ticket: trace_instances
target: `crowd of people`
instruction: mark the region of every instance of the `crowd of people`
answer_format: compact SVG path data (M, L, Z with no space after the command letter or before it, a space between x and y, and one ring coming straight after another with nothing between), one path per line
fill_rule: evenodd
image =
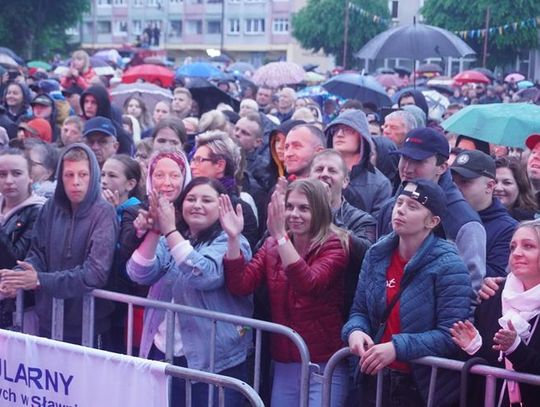
M491 365L539 375L540 333L536 332L540 309L540 221L535 220L540 202L540 132L529 136L524 149L518 151L442 131L439 122L475 99L469 91L464 102L456 89L455 102L439 117L431 115L423 93L413 90L402 93L395 110L383 117L380 111L353 99L331 108L309 98L297 98L294 88L274 89L264 86L245 92L238 113L226 104L199 114L190 90L180 84L173 89L173 101L147 105L143 97L131 96L121 106L111 102L108 89L90 66L88 54L77 50L64 77L2 76L0 115L0 328L12 328L16 292L25 290L25 332L50 338L52 298L65 299L64 342L81 343L82 297L94 288L101 288L177 304L271 321L294 329L306 342L312 362L324 368L333 353L348 345L357 358L339 363L332 380L331 405L375 405L376 373L384 372L383 406L421 406L427 402L429 369L410 362L426 355L464 360L479 354ZM254 339L249 328L228 323L216 323L215 360L210 361L211 321L179 313L174 320L173 364L214 372L249 381ZM273 334L263 349L262 393L271 406L298 406L300 394L301 359L296 347L285 337ZM104 350L125 353L127 309L107 301L96 301L94 345ZM135 318L142 327L135 340L140 357L164 361L167 348L167 325L164 310L136 310ZM535 387L501 380L497 393L502 403L536 404L540 391ZM456 377L447 372L437 383L435 406L456 405L460 389ZM171 405L184 405L185 382L174 379ZM321 381L310 380L309 406L321 405ZM207 405L208 386L193 384L194 406ZM225 406L241 406L240 394L226 390ZM483 405L483 393L475 387L468 401Z

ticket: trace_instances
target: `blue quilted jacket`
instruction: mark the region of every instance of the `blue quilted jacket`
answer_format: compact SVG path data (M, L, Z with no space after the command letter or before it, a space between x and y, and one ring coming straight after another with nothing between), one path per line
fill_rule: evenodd
M408 361L425 356L450 357L456 350L448 330L455 321L469 319L471 300L473 296L469 273L464 263L458 255L454 244L430 234L424 241L416 254L410 259L405 268L405 276L414 272L414 278L403 291L399 301L401 325L401 333L392 336L392 341L396 350L397 360ZM349 319L342 329L342 336L346 342L351 332L359 329L374 338L386 306L386 272L390 264L392 253L397 249L399 237L392 231L369 249L363 262L359 281ZM448 404L455 393L454 380L445 380L439 375L437 382L436 405ZM419 365L412 365L412 374L423 396L427 398L430 369Z

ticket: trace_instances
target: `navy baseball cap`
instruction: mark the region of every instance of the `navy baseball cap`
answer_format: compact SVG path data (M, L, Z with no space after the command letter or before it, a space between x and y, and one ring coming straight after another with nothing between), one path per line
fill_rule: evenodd
M440 132L434 129L425 127L413 129L407 134L403 147L389 154L399 154L414 160L420 161L438 154L447 158L449 157L450 148L446 137Z
M101 133L109 136L116 137L117 135L116 129L110 119L103 117L99 116L90 119L85 123L83 132L83 136L86 137L94 133Z
M484 176L494 179L496 178L496 167L495 160L490 156L479 150L466 150L457 155L457 156L450 168L454 172L467 179L473 179Z
M414 179L416 180L406 181L403 182L398 195L405 195L417 201L430 210L433 215L441 217L447 212L446 195L440 186L432 181L424 179Z

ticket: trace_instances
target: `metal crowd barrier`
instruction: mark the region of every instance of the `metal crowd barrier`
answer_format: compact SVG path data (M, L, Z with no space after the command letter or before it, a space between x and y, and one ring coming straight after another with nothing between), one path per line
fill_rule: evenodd
M133 305L166 310L166 324L167 328L166 349L165 356L167 361L171 362L173 358L174 330L174 321L175 313L182 313L212 320L210 359L210 372L214 371L215 361L216 321L226 322L251 328L255 331L255 357L253 383L253 387L258 394L260 388L262 332L268 332L287 336L296 346L300 354L301 362L300 407L308 407L310 369L314 367L318 369L318 365L311 364L309 351L302 337L289 327L265 321L175 304L109 291L95 289L83 298L82 331L82 346L94 347L94 311L96 298L127 304L128 308L127 335L127 354L132 356L133 346ZM63 340L64 301L55 297L53 300L51 338L59 341ZM22 298L17 301L17 310L14 320L17 327L22 331L22 320L23 306ZM209 398L209 405L213 399L213 387L210 387Z
M186 382L191 381L203 382L211 385L218 386L219 390L218 395L219 406L222 407L225 405L224 391L224 387L226 387L241 393L249 402L253 407L264 407L264 403L256 391L252 387L237 379L230 377L213 373L181 367L170 364L168 364L165 369L165 373L168 375L186 380ZM192 406L191 391L190 392L191 386L187 385L186 390L186 406Z
M486 377L485 394L485 407L494 407L496 402L496 379L504 379L522 383L540 386L540 375L527 374L490 366L478 364L471 367L469 371L470 373ZM438 369L444 369L456 371L462 371L465 362L437 357L423 357L410 362L431 367L431 375L428 396L427 407L434 407L434 394L435 394ZM322 380L322 400L321 407L330 407L331 385L331 380L335 369L338 364L345 359L353 355L348 347L340 350L333 355L328 362L320 379ZM382 372L377 374L376 407L382 407L382 393L383 389Z

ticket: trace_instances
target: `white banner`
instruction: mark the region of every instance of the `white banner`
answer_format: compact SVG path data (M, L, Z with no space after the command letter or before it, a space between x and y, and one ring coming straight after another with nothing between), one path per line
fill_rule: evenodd
M4 330L0 330L0 406L61 407L131 407L168 406L168 401L165 370L165 363L141 359L64 343Z

